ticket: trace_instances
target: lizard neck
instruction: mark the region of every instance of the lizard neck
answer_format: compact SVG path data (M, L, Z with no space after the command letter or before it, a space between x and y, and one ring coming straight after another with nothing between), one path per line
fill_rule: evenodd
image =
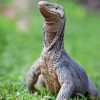
M64 31L65 21L64 23L61 21L49 22L45 21L44 28L44 49L47 51L58 51L63 49L64 47Z

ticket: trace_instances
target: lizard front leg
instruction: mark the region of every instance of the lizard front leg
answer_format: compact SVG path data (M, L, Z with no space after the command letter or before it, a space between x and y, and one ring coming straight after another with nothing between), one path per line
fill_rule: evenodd
M61 86L60 90L57 96L56 100L66 100L64 99L70 100L70 98L72 94L74 89L74 85L73 80L71 75L72 75L70 71L65 67L63 65L59 67L58 66L57 71L58 79Z
M69 81L67 81L62 84L64 85L62 85L60 90L57 96L56 100L66 100L64 99L70 100L70 96L71 96L74 88L73 85L73 83Z
M27 84L26 82L27 86L27 87L30 93L34 93L36 90L34 86L36 83L38 79L38 77L41 73L40 68L40 64L38 63L34 63L36 64L33 64L29 70L27 80Z
M64 99L70 100L70 95L71 97L74 87L73 82L69 81L71 80L66 80L68 81L65 81L62 85L60 90L57 96L56 100L66 100Z

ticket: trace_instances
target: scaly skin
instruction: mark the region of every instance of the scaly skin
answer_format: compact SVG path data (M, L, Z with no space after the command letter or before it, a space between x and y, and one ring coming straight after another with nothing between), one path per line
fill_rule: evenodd
M100 100L96 98L99 96L95 86L93 84L88 78L85 72L81 67L81 66L72 60L65 51L64 48L64 30L66 18L64 11L62 7L56 4L49 3L45 1L40 1L38 5L39 5L39 9L41 13L44 18L44 46L40 57L37 61L37 63L33 64L29 71L27 81L27 86L29 91L34 93L35 89L36 90L34 86L36 83L40 74L44 77L44 81L47 88L49 90L56 95L57 95L56 100L63 100L65 99L70 100L70 97L73 96L77 95L79 93L85 96L87 95L89 96L89 100Z

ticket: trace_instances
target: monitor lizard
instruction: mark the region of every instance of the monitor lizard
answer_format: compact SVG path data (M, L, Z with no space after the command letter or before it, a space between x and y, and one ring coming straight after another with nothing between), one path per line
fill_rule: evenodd
M100 100L96 98L100 95L99 94L95 86L89 79L82 67L73 60L69 56L65 51L64 46L64 30L65 26L66 18L65 12L62 6L56 4L50 3L46 1L40 1L38 4L39 9L44 19L44 27L43 31L44 35L44 40L43 49L41 55L37 61L32 66L29 70L28 74L27 83L28 90L33 94L36 89L34 86L36 83L40 74L43 76L46 87L49 90L56 95L57 95L56 100L66 100L64 99L70 100L71 96L77 95L79 93L85 96L88 95L89 99L90 100Z

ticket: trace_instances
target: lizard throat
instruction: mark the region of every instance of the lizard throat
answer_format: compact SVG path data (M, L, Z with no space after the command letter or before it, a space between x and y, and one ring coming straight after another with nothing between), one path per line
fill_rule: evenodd
M55 24L53 23L55 22L51 22L49 23L48 21L46 24L45 22L44 31L44 47L46 50L47 51L56 51L54 50L58 51L62 49L63 47L64 49L64 44L63 40L64 36L64 25L62 25L62 27L60 22Z

